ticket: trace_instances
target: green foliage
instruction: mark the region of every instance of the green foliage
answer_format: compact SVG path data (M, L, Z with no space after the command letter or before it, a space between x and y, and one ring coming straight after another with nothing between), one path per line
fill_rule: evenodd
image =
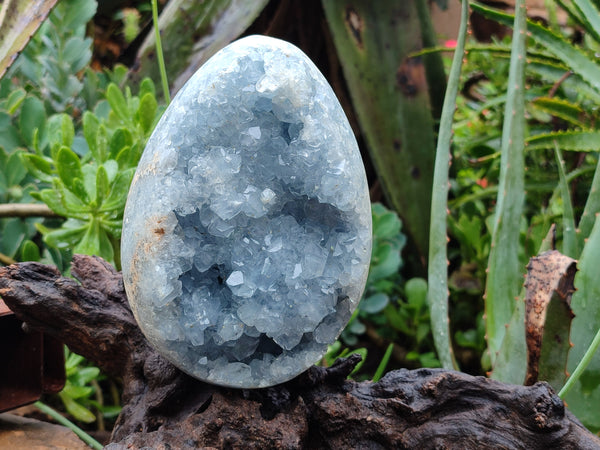
M354 352L364 357L352 377L379 380L388 366L412 364L432 367L452 365L452 346L463 369L477 373L493 369L493 378L522 384L528 367L524 325L525 295L519 292L527 259L552 243L580 260L572 306L576 316L570 328L574 347L566 358L551 351L541 357L544 376L559 388L566 368L574 374L563 393L570 407L590 429L600 430L596 409L600 387L600 357L594 350L598 344L598 278L600 190L599 134L596 125L600 119L600 67L594 59L600 47L600 14L591 0L576 0L552 5L549 27L528 21L529 37L525 38L523 16L518 13L516 40L471 45L461 74L466 81L463 95L456 96L462 60L461 41L458 47L449 82L448 105L458 105L453 126L455 147L450 148L451 107L440 121L436 180L434 185L429 279L401 277L406 240L399 217L379 204L373 204L373 255L364 297L340 338L322 359L326 366ZM62 0L0 83L0 203L44 201L60 218L0 218L0 261L24 260L52 261L64 271L72 251L99 255L118 266L121 220L129 185L147 139L161 113L152 81L142 79L133 91L127 85L127 68L120 66L100 73L90 70L91 40L86 34L86 25L98 7L94 0ZM398 67L398 56L421 46L420 23L426 1L406 6L406 26L389 31L389 21L370 20L379 12L366 5L354 11L365 27L352 33L342 14L334 14L337 2L323 2L360 123L391 204L406 216L404 226L418 244L411 261L425 260L431 161L434 128L429 108L438 109L441 83L407 100L406 91L393 96L385 86L395 86L422 66ZM68 412L82 423L118 414L119 406L105 406L100 386L106 379L77 355L67 354L67 384L59 396ZM572 43L552 17L557 7L566 8L571 21L586 32L580 45ZM515 17L472 3L474 10L512 27ZM175 58L192 47L166 36L166 45L181 47L165 56ZM227 2L216 2L215 16L239 15L241 10L227 13ZM198 7L200 26L209 19L204 6ZM395 37L391 49L382 44L381 37ZM565 321L548 322L565 334ZM187 57L168 68L179 73ZM487 283L486 316L483 312L483 288ZM175 33L186 41L190 38L177 27ZM139 26L131 22L130 39ZM252 8L256 14L265 3L260 2ZM450 149L454 165L448 170ZM357 50L356 32L363 47Z
M86 25L93 16L96 10L96 0L62 0L53 10L49 17L43 24L27 46L13 68L27 79L39 92L43 101L47 104L47 109L61 112L84 106L79 95L83 88L83 83L78 74L87 67L91 58L91 38L85 36Z
M375 202L372 206L373 242L371 264L364 295L349 323L342 333L341 341L348 346L356 346L365 336L369 327L379 338L392 342L402 342L406 355L406 361L416 361L421 365L429 367L441 366L433 351L429 310L427 302L427 282L421 278L413 278L404 283L399 273L403 263L401 255L407 239L401 231L402 223L396 213ZM386 350L378 367L386 367L391 357L391 350ZM336 345L334 355L338 355L341 348ZM384 369L374 371L380 378Z
M91 39L85 36L85 28L97 8L94 0L66 0L57 6L26 48L10 72L0 83L0 158L2 162L0 180L0 199L3 203L42 201L67 221L10 218L0 220L0 251L8 262L24 254L19 248L25 240L31 241L40 230L48 248L38 249L38 253L31 253L31 243L27 254L52 260L63 269L72 251L102 256L118 265L118 249L122 213L129 185L146 140L160 114L152 81L146 79L140 83L138 96L133 96L129 88L118 87L124 80L126 69L120 66L109 72L98 74L89 69L91 54Z
M385 291L389 287L389 283L385 280L397 274L402 264L401 254L406 242L406 238L401 231L402 223L396 213L386 208L381 203L373 203L372 208L373 238L371 263L368 276L366 292L373 291Z
M109 110L107 117L100 117L89 111L84 112L82 131L87 147L82 160L73 147L74 125L70 117L64 114L51 117L48 122L55 123L56 131L49 140L48 151L24 154L23 159L30 172L51 187L42 190L33 196L45 203L54 211L67 219L58 230L38 225L38 229L43 233L45 242L52 247L70 247L76 253L98 255L113 263L118 255L122 216L129 186L145 144L159 113L151 82L145 82L145 89L140 89L140 96L132 96L128 88L124 93L113 83L109 84L106 93Z
M527 23L531 38L526 51L524 35L519 33L519 24L515 25L516 35L521 37L520 42L513 41L510 64L528 59L525 82L505 81L506 69L502 62L508 55L503 44L473 47L471 65L485 74L459 103L458 120L455 124L458 162L453 189L456 209L450 221L450 229L460 248L456 256L461 268L467 263L475 263L475 279L487 279L488 291L486 300L490 361L483 360L484 367L492 366L494 378L515 383L523 383L527 366L524 322L525 312L524 293L518 294L523 277L516 272L491 287L512 292L501 300L490 294L490 283L508 269L524 271L525 261L540 249L557 243L564 253L581 258L575 284L577 290L571 303L576 319L569 323L570 312L562 308L549 309L545 327L565 340L570 326L570 337L574 344L568 355L568 372L575 371L578 377L567 397L568 405L591 430L600 429L595 407L600 386L600 377L596 377L598 356L587 351L598 332L597 305L592 301L598 288L594 259L597 254L594 223L600 208L597 189L600 176L597 169L600 140L594 126L598 118L599 69L593 53L599 42L600 15L592 2L582 0L568 4L559 3L587 31L584 46L576 46L558 34L561 28L550 29L531 21ZM559 389L562 385L567 364L565 346L548 346L541 354L540 375ZM525 184L514 184L512 194L508 183L495 185L495 180L513 176L521 155L507 152L506 142L518 147L527 142ZM512 25L514 17L474 4L474 9L507 25ZM509 221L510 237L497 244L497 219ZM514 94L527 83L526 110L519 110ZM510 216L505 210L519 206L526 192L523 211ZM461 347L466 345L465 334L454 336ZM489 251L491 260L487 267L481 262ZM587 370L574 370L583 358ZM550 227L554 221L560 223L556 235ZM486 229L492 231L492 247L486 236ZM491 51L499 58L486 63ZM501 141L498 131L502 123L505 128ZM529 138L523 138L526 128L531 134ZM495 205L491 201L494 195L499 195ZM495 210L495 220L490 212L493 206ZM572 152L585 152L573 157ZM564 76L570 69L574 75Z
M364 294L357 310L342 335L343 341L348 345L355 345L358 341L358 337L366 331L366 327L361 319L367 319L378 314L385 309L390 302L390 297L396 296L399 282L399 270L402 264L401 253L407 238L402 234L401 229L402 224L396 213L375 202L372 206L373 239L371 263Z
M59 395L68 412L77 420L88 423L93 422L96 418L94 414L88 409L90 398L94 392L94 388L88 384L98 377L100 373L99 369L95 367L79 367L85 358L73 353L69 353L65 348L66 356L65 367L67 379L63 389Z
M75 126L71 118L65 114L58 114L50 117L46 125L55 131L49 136L47 149L35 148L35 152L22 154L22 158L30 173L50 187L32 195L43 202L59 215L68 218L59 229L51 229L39 223L38 228L44 236L44 240L49 246L59 248L72 248L75 253L98 255L113 263L117 262L122 216L128 190L139 159L159 113L152 83L148 80L141 86L139 96L133 96L127 87L124 94L113 82L109 84L106 91L107 112L103 117L87 111L83 114L82 131L85 142L78 148L74 147ZM78 155L77 151L83 153L83 159Z
M104 401L100 402L96 399L102 396L99 383L105 378L97 367L91 366L80 356L70 352L65 347L65 360L66 382L64 387L58 394L68 413L75 419L81 422L88 423L96 421L97 417L93 410L97 411L105 418L113 418L117 416L121 408L117 405L104 405Z
M32 194L36 188L33 178L29 176L21 160L21 149L13 146L10 140L19 138L18 131L10 126L10 115L5 126L6 136L0 131L0 204L27 202L32 200ZM3 257L3 262L5 263L19 259L19 255L21 255L24 243L29 242L36 236L35 219L13 217L11 218L0 218L0 253ZM2 107L0 103L0 117L2 117ZM5 147L11 148L8 152Z
M362 359L348 376L348 378L352 378L356 373L360 371L367 358L368 350L364 347L352 349L346 348L342 348L342 345L340 341L336 341L335 343L329 346L328 350L324 356L323 355L322 364L327 367L328 367L334 364L337 359L342 358L346 358L352 354L356 354L361 355Z
M43 235L46 245L59 249L68 249L79 253L99 255L114 263L118 252L122 215L130 182L146 142L161 112L156 101L153 83L146 79L141 85L137 96L132 95L128 87L122 90L110 81L106 87L106 99L99 101L95 112L85 111L80 124L64 113L49 113L42 100L19 89L0 101L0 124L5 131L0 138L0 159L2 163L0 171L0 195L3 202L21 202L36 199L45 203L55 212L66 219L58 229L53 222L35 225ZM0 245L1 252L12 258L18 253L20 243L25 239L31 239L35 234L34 219L3 219L0 225L5 230Z
M384 316L387 322L387 327L391 333L394 342L402 342L408 351L406 357L407 361L418 361L420 365L427 367L441 367L440 362L435 355L433 348L430 312L427 300L428 284L423 278L413 278L406 282L404 288L404 295L393 304L388 305L384 311Z
M390 359L394 348L394 344L392 343L388 345L388 346L373 376L372 381L375 382L379 381L383 375Z

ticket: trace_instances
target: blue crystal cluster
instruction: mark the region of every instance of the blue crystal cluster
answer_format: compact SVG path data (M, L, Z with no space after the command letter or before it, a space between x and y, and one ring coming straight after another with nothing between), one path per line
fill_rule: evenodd
M293 45L271 38L252 36L233 43L215 55L188 81L169 106L149 141L138 168L128 197L122 237L122 260L124 279L132 309L144 334L158 351L187 373L213 384L248 388L269 386L292 378L319 360L347 323L360 298L367 275L371 246L371 215L365 173L354 136L342 109L328 84L312 62Z

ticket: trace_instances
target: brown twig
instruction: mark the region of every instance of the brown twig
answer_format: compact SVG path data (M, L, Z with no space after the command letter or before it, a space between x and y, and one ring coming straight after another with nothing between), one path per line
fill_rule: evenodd
M571 71L567 71L562 75L560 79L556 81L548 93L548 97L552 98L556 93L558 89L564 81L574 73Z
M16 203L8 203L6 204L0 204L0 218L13 217L18 217L22 218L29 217L61 217L50 209L47 205L39 203L30 204Z

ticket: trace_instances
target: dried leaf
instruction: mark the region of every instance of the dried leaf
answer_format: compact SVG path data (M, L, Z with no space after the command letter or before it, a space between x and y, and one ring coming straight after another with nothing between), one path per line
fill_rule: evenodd
M575 289L573 284L576 271L576 261L555 250L551 250L531 259L529 264L525 283L526 291L526 309L525 320L526 338L528 353L528 364L525 385L531 385L540 379L546 380L556 389L561 387L566 377L566 366L568 351L570 347L569 334L571 322L573 315L570 307L571 297Z

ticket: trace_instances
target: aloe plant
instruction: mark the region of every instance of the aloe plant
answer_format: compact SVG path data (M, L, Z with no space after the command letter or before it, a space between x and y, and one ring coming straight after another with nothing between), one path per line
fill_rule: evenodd
M595 152L600 146L600 133L591 127L598 121L598 104L600 104L600 67L592 50L577 46L552 30L532 21L528 21L528 32L533 40L538 43L544 50L533 50L527 54L528 63L526 71L551 83L557 88L563 89L568 95L536 98L531 102L530 107L547 113L568 123L570 129L563 131L545 130L527 138L527 151L547 149L552 150L556 141L561 151L574 151ZM583 28L593 47L600 45L600 14L591 0L579 0L575 2L558 2L573 21ZM513 20L511 15L474 3L473 9L489 18L510 26ZM503 47L489 46L473 46L472 51L486 48L497 53L500 58L505 57ZM589 216L584 223L588 234L591 228ZM579 249L583 243L581 233L578 240Z
M591 127L595 120L585 121L586 114L594 117L600 91L600 65L596 64L593 54L585 49L575 46L543 26L529 21L527 25L532 39L542 45L558 62L554 61L547 55L536 53L537 65L534 72L542 66L572 71L577 82L581 84L577 91L583 93L577 101L549 98L537 99L534 105L565 121L571 128L563 132L544 132L527 139L529 151L547 148L554 150L558 173L558 191L562 201L562 253L580 258L574 284L576 290L569 304L570 292L562 280L557 284L556 292L562 289L558 296L552 290L544 314L546 319L536 325L546 336L538 337L541 351L526 347L525 343L531 336L529 317L526 334L524 322L526 309L531 312L531 297L540 293L520 294L508 321L505 313L502 320L494 320L493 330L488 325L488 337L491 330L497 334L489 342L494 361L493 378L515 383L532 382L540 378L550 382L559 390L570 408L591 431L600 431L600 418L597 414L597 406L600 402L600 355L597 351L600 341L600 306L596 300L600 295L600 285L597 275L600 251L600 191L600 163L596 169L586 204L576 229L575 209L571 204L569 185L570 174L562 160L562 151L596 151L600 146L600 134ZM572 18L587 30L590 37L600 43L600 14L590 0L577 0L570 3L559 2ZM514 99L510 92L515 83L510 82L506 103L508 112L516 112L505 116L505 132L522 140L522 132L525 121L523 110L514 110ZM490 278L498 277L498 273L517 260L516 256L493 256L493 248L490 263L496 258L497 264L488 266L488 297L485 305L503 311L496 304L497 300L489 297ZM512 25L512 16L475 4L474 9L504 24ZM525 48L514 40L510 61L526 59ZM497 192L509 201L521 200L508 192L501 184ZM519 36L519 17L524 18L518 7L515 22L515 36ZM519 276L513 275L510 289L519 290ZM513 239L518 240L518 216L514 216ZM551 230L544 246L549 247L555 233ZM517 161L511 158L508 165L512 171ZM532 373L532 364L539 368L539 373ZM572 371L572 378L567 378L564 388L565 377ZM504 331L503 320L509 325ZM571 309L575 316L571 323ZM569 349L569 337L573 346ZM497 209L503 206L499 201Z
M420 24L416 0L401 2L387 0L375 2L351 2L339 0L328 1L322 3L350 92L353 104L373 162L385 194L390 204L402 218L406 231L424 262L427 254L430 208L435 146L434 125L430 108L430 100L423 59L409 56L423 47L423 30ZM438 84L444 86L444 78L436 80Z

